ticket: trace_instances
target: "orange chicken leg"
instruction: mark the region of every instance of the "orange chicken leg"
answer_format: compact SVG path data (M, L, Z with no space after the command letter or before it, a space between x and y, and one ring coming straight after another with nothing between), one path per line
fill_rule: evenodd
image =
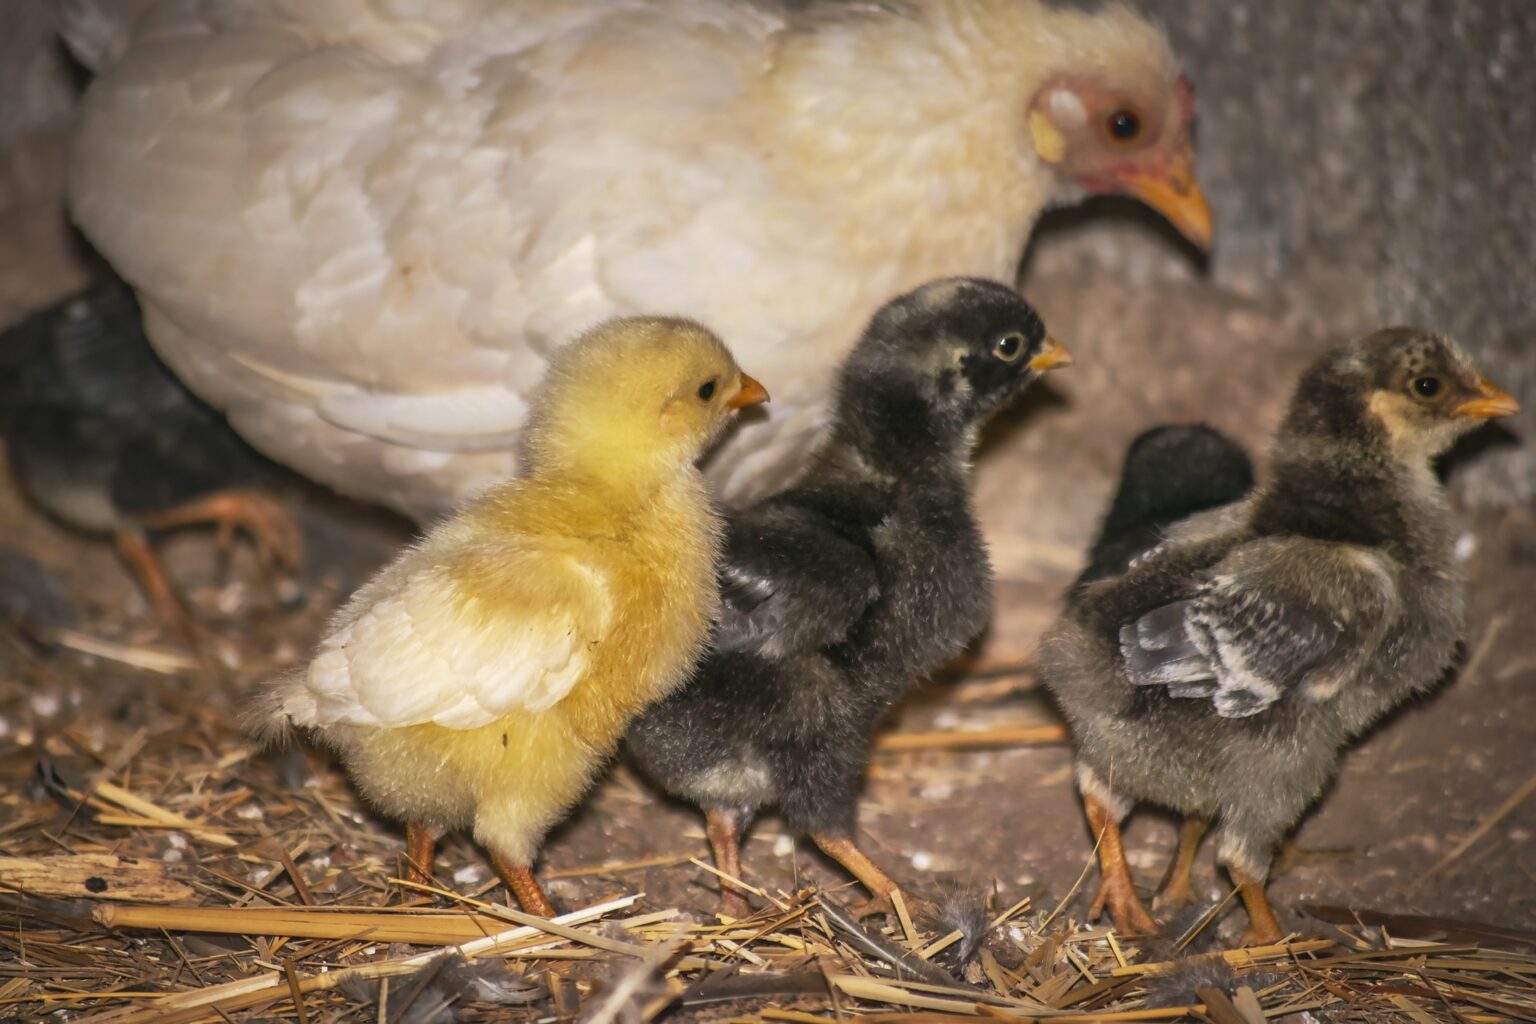
M1188 905L1196 899L1189 880L1200 842L1209 824L1204 818L1187 817L1181 826L1177 850L1167 878L1156 900L1156 906L1178 909Z
M556 916L556 911L532 873L530 865L514 862L493 851L491 857L494 868L527 913L550 919Z
M1265 879L1252 877L1239 870L1229 867L1229 871L1240 892L1249 916L1250 924L1240 940L1241 945L1266 945L1279 942L1284 934L1265 893Z
M1090 918L1097 918L1107 907L1117 930L1126 935L1156 934L1158 927L1135 891L1125 857L1118 823L1103 804L1085 793L1083 797L1087 818L1098 845L1101 874L1100 887L1090 912Z
M740 845L743 815L734 809L708 808L706 812L706 830L718 870L732 878L741 878ZM751 912L743 891L725 879L721 879L721 898L719 910L721 914L735 918L745 917Z

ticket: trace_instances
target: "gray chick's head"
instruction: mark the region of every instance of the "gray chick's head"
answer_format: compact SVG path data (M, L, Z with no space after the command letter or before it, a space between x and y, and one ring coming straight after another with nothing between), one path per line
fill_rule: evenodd
M1461 346L1447 336L1417 327L1387 327L1355 340L1328 353L1303 376L1292 404L1290 420L1298 426L1350 431L1358 420L1382 436L1397 455L1417 461L1433 457L1448 448L1457 437L1487 420L1514 414L1520 410L1516 399L1487 380Z
M952 278L933 281L886 303L879 309L843 367L838 416L848 426L850 420L878 421L864 424L886 432L895 444L908 434L926 433L940 440L969 435L995 411L1046 370L1071 364L1066 349L1049 336L1033 307L1006 285L980 278Z

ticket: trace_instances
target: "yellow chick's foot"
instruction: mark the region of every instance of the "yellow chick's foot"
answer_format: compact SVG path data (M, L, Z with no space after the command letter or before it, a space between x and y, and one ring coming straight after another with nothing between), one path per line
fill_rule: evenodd
M527 913L546 918L558 916L556 910L532 874L530 865L513 861L493 851L491 857L493 867Z
M416 884L430 886L435 884L432 874L436 843L445 831L442 827L431 826L417 822L408 822L406 856L407 863L406 880Z

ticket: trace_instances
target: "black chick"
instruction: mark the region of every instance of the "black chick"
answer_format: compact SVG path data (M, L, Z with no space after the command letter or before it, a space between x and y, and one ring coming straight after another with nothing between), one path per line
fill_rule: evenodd
M1255 484L1251 460L1239 445L1212 428L1202 425L1165 425L1149 429L1134 438L1127 451L1116 493L1089 553L1089 563L1074 583L1070 593L1075 598L1089 583L1119 574L1159 542L1165 528L1193 514L1241 500Z
M1429 462L1458 436L1486 419L1518 411L1514 399L1485 381L1453 341L1421 330L1397 327L1375 333L1323 356L1302 377L1273 444L1267 476L1247 501L1185 519L1120 576L1086 587L1041 644L1042 676L1070 722L1077 755L1077 774L1090 826L1098 841L1102 880L1095 910L1107 906L1118 929L1151 933L1157 927L1132 888L1117 826L1136 801L1156 803L1187 816L1178 862L1192 857L1205 822L1220 818L1218 856L1240 888L1250 919L1247 942L1277 941L1282 931L1263 892L1273 848L1330 780L1343 744L1399 702L1437 682L1449 665L1462 630L1462 587L1453 565L1450 511Z
M883 904L897 885L856 846L855 808L875 721L909 686L956 653L986 625L990 609L990 567L971 504L970 453L980 424L1043 371L1070 362L1064 349L1048 337L1036 312L1011 289L983 279L950 279L931 283L882 306L843 365L830 430L796 483L731 518L721 573L723 605L706 658L685 686L641 716L629 731L628 746L642 768L665 788L702 806L719 869L738 878L740 835L760 806L778 803L787 821L853 874ZM737 917L747 909L742 893L726 885L721 910Z
M299 530L280 505L250 488L269 482L276 469L246 445L219 414L186 391L148 345L132 290L121 280L108 277L68 300L35 314L0 335L0 430L6 438L12 472L24 493L52 516L79 531L112 535L162 623L193 643L200 634L149 542L148 531L198 523L217 523L224 544L238 528L252 536L267 568L296 571L300 558Z

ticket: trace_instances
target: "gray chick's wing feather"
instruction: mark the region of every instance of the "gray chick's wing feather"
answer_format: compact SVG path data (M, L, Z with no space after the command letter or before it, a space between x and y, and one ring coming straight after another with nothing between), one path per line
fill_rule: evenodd
M1318 700L1332 698L1374 651L1396 606L1396 581L1391 561L1376 553L1344 545L1288 538L1258 541L1238 549L1207 573L1192 597L1157 607L1121 627L1120 646L1128 677L1136 685L1163 686L1175 697L1209 699L1221 717L1238 718L1259 714L1292 690L1303 689Z
M720 574L722 604L712 642L718 652L755 651L771 656L816 649L845 640L849 631L879 597L880 589L873 556L806 509L791 507L758 507L730 524Z

